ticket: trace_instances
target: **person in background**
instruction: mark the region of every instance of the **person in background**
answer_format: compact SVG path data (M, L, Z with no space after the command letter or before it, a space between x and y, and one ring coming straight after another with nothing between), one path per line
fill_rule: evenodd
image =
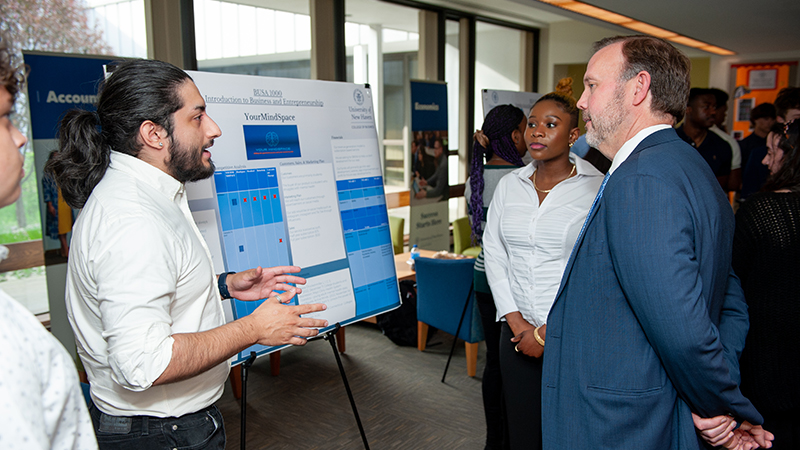
M425 149L420 140L412 140L411 144L412 158L412 168L415 173L419 172L420 173L424 172L424 166L425 162L423 156L425 152Z
M777 120L777 115L775 106L771 103L761 103L751 110L750 119L751 127L753 131L749 136L738 142L742 152L743 161L747 162L751 154L752 150L762 147L766 147L766 141L767 135ZM761 163L762 156L758 162Z
M797 325L800 321L800 257L800 149L798 145L800 134L800 118L784 126L779 124L767 137L768 152L763 161L770 174L762 191L751 196L736 212L736 227L733 244L733 267L742 284L748 306L750 328L741 358L742 393L750 399L764 417L764 426L774 434L774 449L800 449L800 337L797 333Z
M43 198L46 208L46 218L45 222L46 234L52 239L60 241L60 256L64 258L68 257L69 247L67 240L67 235L72 229L74 219L72 210L65 202L53 178L49 174L45 173L42 178Z
M778 122L787 123L792 121L800 117L800 87L788 87L780 90L774 103Z
M524 136L526 145L533 162L504 176L498 184L489 210L483 241L487 276L497 311L496 319L502 321L499 354L511 449L540 449L542 444L542 426L541 391L542 357L547 331L548 314L572 248L602 180L602 174L590 164L569 150L578 137L578 111L574 98L561 92L554 92L540 97L530 110Z
M766 180L769 175L769 171L762 163L763 158L765 157L768 151L766 145L762 145L764 146L753 148L745 170L744 182L742 192L742 198L744 199L756 192L760 191ZM781 123L787 123L799 117L800 117L800 87L788 87L780 90L774 103L776 111L776 122Z
M731 172L728 182L727 191L732 191L739 192L741 189L743 167L747 160L743 158L739 143L727 132L726 123L729 95L723 90L716 88L709 88L708 91L714 95L716 100L716 111L713 126L709 129L728 143L732 151L731 166Z
M328 321L300 316L326 309L324 304L285 305L299 290L288 283L305 284L305 279L290 274L301 271L297 266L258 268L215 276L211 255L189 209L184 183L209 178L215 170L209 149L222 132L206 111L206 103L188 73L170 64L151 60L122 61L100 85L96 113L72 109L62 118L59 134L59 148L44 168L53 175L68 205L82 209L75 224L67 272L66 303L69 320L75 334L80 356L90 381L92 402L90 412L100 448L113 449L125 442L126 448L165 448L222 449L225 445L224 420L214 404L220 397L230 370L229 358L250 346L304 345ZM222 298L250 301L265 299L251 314L226 324L222 308Z
M731 170L732 157L733 153L730 145L724 140L709 130L714 125L716 109L716 98L708 89L696 88L691 88L685 110L685 119L682 125L677 128L677 133L679 137L696 149L711 168L723 190L727 192Z
M97 445L74 361L56 338L23 306L0 289L0 412L0 447L6 450L85 449L96 449ZM6 38L0 33L0 208L14 203L21 194L21 181L24 174L22 149L28 140L14 125L11 120L14 101L22 80L21 71L12 58ZM0 245L0 261L7 257L9 249Z
M464 195L467 200L468 214L471 226L473 243L481 244L488 209L498 183L503 176L524 165L522 157L526 152L525 140L524 136L527 124L525 114L514 105L499 105L488 113L480 130L476 130L472 164ZM506 416L502 398L503 394L499 360L500 324L496 320L497 313L485 271L484 254L482 250L476 259L474 273L474 291L482 321L486 343L486 359L482 380L482 390L487 429L485 449L490 450L508 448L508 438L505 425Z
M444 148L443 140L437 136L432 142L433 155L435 159L435 170L431 176L427 178L423 178L419 172L415 173L418 183L421 188L416 194L416 198L420 199L425 198L432 198L447 199L449 185L447 180L448 174L447 153Z
M732 210L713 173L697 151L682 141L673 127L686 110L690 81L690 60L667 41L649 36L618 36L597 41L583 79L585 89L578 103L587 125L587 142L613 160L574 247L549 314L542 381L543 442L546 450L598 448L679 449L700 447L692 413L709 421L718 430L699 423L703 439L739 448L743 433L768 447L771 436L758 425L763 419L738 388L738 360L747 332L747 313L743 292L729 264L734 222ZM741 424L735 432L730 414Z

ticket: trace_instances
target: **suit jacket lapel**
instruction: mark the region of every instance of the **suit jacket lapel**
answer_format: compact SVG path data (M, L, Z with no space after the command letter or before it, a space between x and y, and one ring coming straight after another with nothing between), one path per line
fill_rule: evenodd
M564 273L562 275L561 282L554 301L557 301L560 295L563 290L572 268L574 264L574 261L585 238L585 236L593 220L600 208L603 200L601 196L593 205L587 217L577 240L574 245L569 259L565 267ZM602 183L598 196L605 187L611 175L606 175L607 179Z

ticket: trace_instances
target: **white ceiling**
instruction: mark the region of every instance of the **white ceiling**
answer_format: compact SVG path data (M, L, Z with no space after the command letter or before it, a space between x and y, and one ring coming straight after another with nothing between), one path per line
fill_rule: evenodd
M625 15L742 54L790 51L800 50L800 0L681 0L653 1L607 0L591 0L587 3Z
M620 14L741 54L773 53L791 51L800 51L800 1L795 0L583 0L587 3ZM631 34L631 30L611 25L534 0L422 0L426 3L535 27L545 27L552 23L565 20L577 20L605 26L622 34ZM417 13L415 9L375 0L345 0L347 20L364 24L379 23L386 27L416 32ZM235 0L235 2L307 14L309 1L265 0Z
M676 0L582 0L586 3L717 46L742 54L772 53L790 51L800 51L800 0ZM600 22L535 0L513 0L523 6L559 14L577 20ZM633 31L618 27L621 32L628 34Z

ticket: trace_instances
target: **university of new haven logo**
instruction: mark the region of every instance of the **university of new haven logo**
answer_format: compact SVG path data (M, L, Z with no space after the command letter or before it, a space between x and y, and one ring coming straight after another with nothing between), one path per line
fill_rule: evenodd
M495 104L499 103L499 96L497 91L493 91L491 95L492 95L492 99Z
M280 142L280 139L277 133L271 131L266 134L265 139L266 137L266 143L269 147L273 147L277 146Z
M356 89L353 94L354 102L355 100L356 104L361 105L364 103L364 95L360 89Z

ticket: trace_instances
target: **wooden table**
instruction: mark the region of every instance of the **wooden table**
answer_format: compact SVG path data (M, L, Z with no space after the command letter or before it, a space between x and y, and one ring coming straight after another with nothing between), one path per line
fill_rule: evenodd
M411 252L405 252L394 256L397 277L398 281L411 280L415 280L416 274L414 270L405 262L410 258ZM438 252L429 250L419 250L419 256L429 258Z

